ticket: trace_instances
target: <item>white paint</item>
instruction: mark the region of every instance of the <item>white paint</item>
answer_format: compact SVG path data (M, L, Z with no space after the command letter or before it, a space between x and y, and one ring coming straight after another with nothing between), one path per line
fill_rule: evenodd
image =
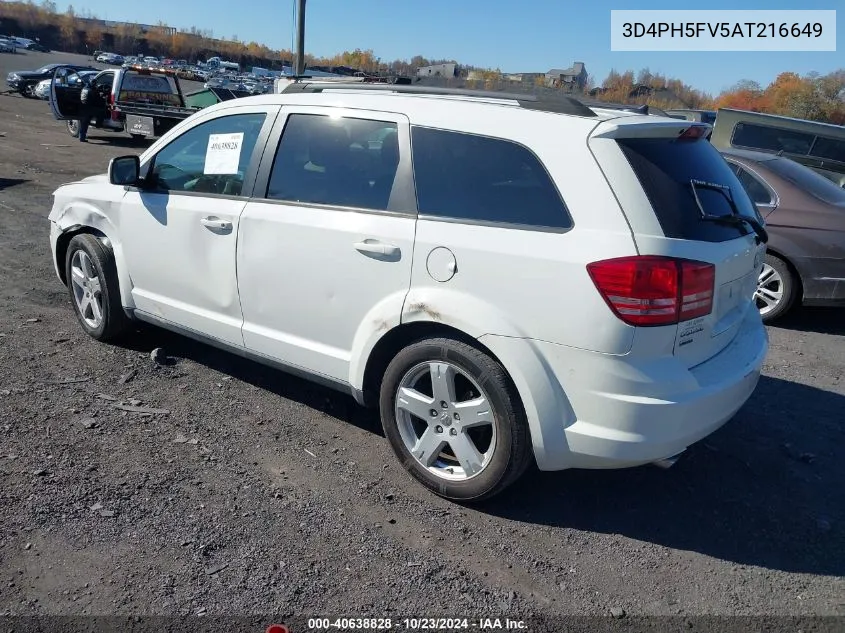
M591 118L531 111L501 100L330 91L322 94L279 94L220 103L184 121L152 145L140 158L145 166L164 146L195 125L229 114L265 111L270 127L281 106L288 112L336 112L398 123L401 161L410 161L410 125L419 125L506 138L527 146L541 159L562 195L575 223L570 232L556 233L417 218L406 215L242 199L128 192L99 178L60 187L50 216L53 249L63 229L82 224L105 232L114 248L124 307L141 309L173 323L360 390L370 354L382 338L403 323L432 322L451 326L487 346L510 374L525 409L537 464L543 469L620 467L648 462L674 454L724 424L752 394L767 348L766 332L743 287L702 320L692 342L676 352L677 326L633 328L613 316L586 273L586 264L600 259L638 254L662 254L714 262L718 287L747 277L758 250L744 238L716 244L666 239L637 180L614 139L621 135L668 134L677 122L604 109ZM427 267L430 252L448 248L457 264L446 283L432 278ZM206 161L206 173L231 173L240 152L229 149ZM231 230L215 231L201 224L206 215L231 223ZM269 145L263 159L272 162L276 149Z

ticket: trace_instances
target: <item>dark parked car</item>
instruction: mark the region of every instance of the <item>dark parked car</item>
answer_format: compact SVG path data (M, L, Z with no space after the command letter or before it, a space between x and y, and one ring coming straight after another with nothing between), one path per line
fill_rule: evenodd
M48 47L36 41L32 41L27 45L26 49L38 52L47 53L53 52Z
M64 67L73 71L84 70L97 70L89 66L85 66L69 64L54 63L45 65L38 69L31 71L14 71L8 74L6 81L9 88L13 91L18 92L25 97L34 98L34 90L38 83L43 80L52 78L57 67Z
M804 305L845 305L845 190L815 171L785 157L768 153L736 150L722 152L764 217L769 235L766 258L756 294L757 303L764 321L770 322L782 316L799 301Z

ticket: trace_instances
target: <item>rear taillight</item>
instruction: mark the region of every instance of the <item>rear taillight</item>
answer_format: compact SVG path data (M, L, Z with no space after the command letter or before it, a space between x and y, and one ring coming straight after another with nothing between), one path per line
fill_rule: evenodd
M659 256L634 256L601 261L588 264L587 270L597 288L613 312L624 322L636 326L658 326L674 324L709 314L712 309L715 280L715 266L709 263Z

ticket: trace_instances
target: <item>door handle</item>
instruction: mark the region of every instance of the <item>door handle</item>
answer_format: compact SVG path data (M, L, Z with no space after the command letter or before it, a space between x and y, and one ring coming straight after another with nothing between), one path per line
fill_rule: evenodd
M214 216L206 216L201 219L200 223L204 226L211 229L228 230L232 228L232 223L228 221L218 218Z
M355 243L354 246L359 252L366 254L373 254L391 257L395 257L401 252L399 247L391 244L387 244L374 240L366 240L364 241Z

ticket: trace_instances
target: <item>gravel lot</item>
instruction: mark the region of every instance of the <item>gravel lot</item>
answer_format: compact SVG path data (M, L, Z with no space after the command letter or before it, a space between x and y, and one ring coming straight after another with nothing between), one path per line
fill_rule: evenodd
M223 614L451 616L616 615L839 615L845 617L845 311L804 310L783 327L770 328L771 352L758 391L734 421L693 449L671 470L531 472L509 492L482 508L464 508L430 496L404 474L381 434L376 414L333 392L156 329L140 331L131 348L102 345L83 335L50 261L47 218L53 189L63 182L104 171L110 157L139 150L126 136L92 129L88 146L77 143L50 114L47 103L4 94L0 96L0 587L0 614ZM0 74L19 69L80 56L0 54ZM113 406L132 401L170 413L142 416ZM160 346L173 360L171 365L155 366L149 353Z

